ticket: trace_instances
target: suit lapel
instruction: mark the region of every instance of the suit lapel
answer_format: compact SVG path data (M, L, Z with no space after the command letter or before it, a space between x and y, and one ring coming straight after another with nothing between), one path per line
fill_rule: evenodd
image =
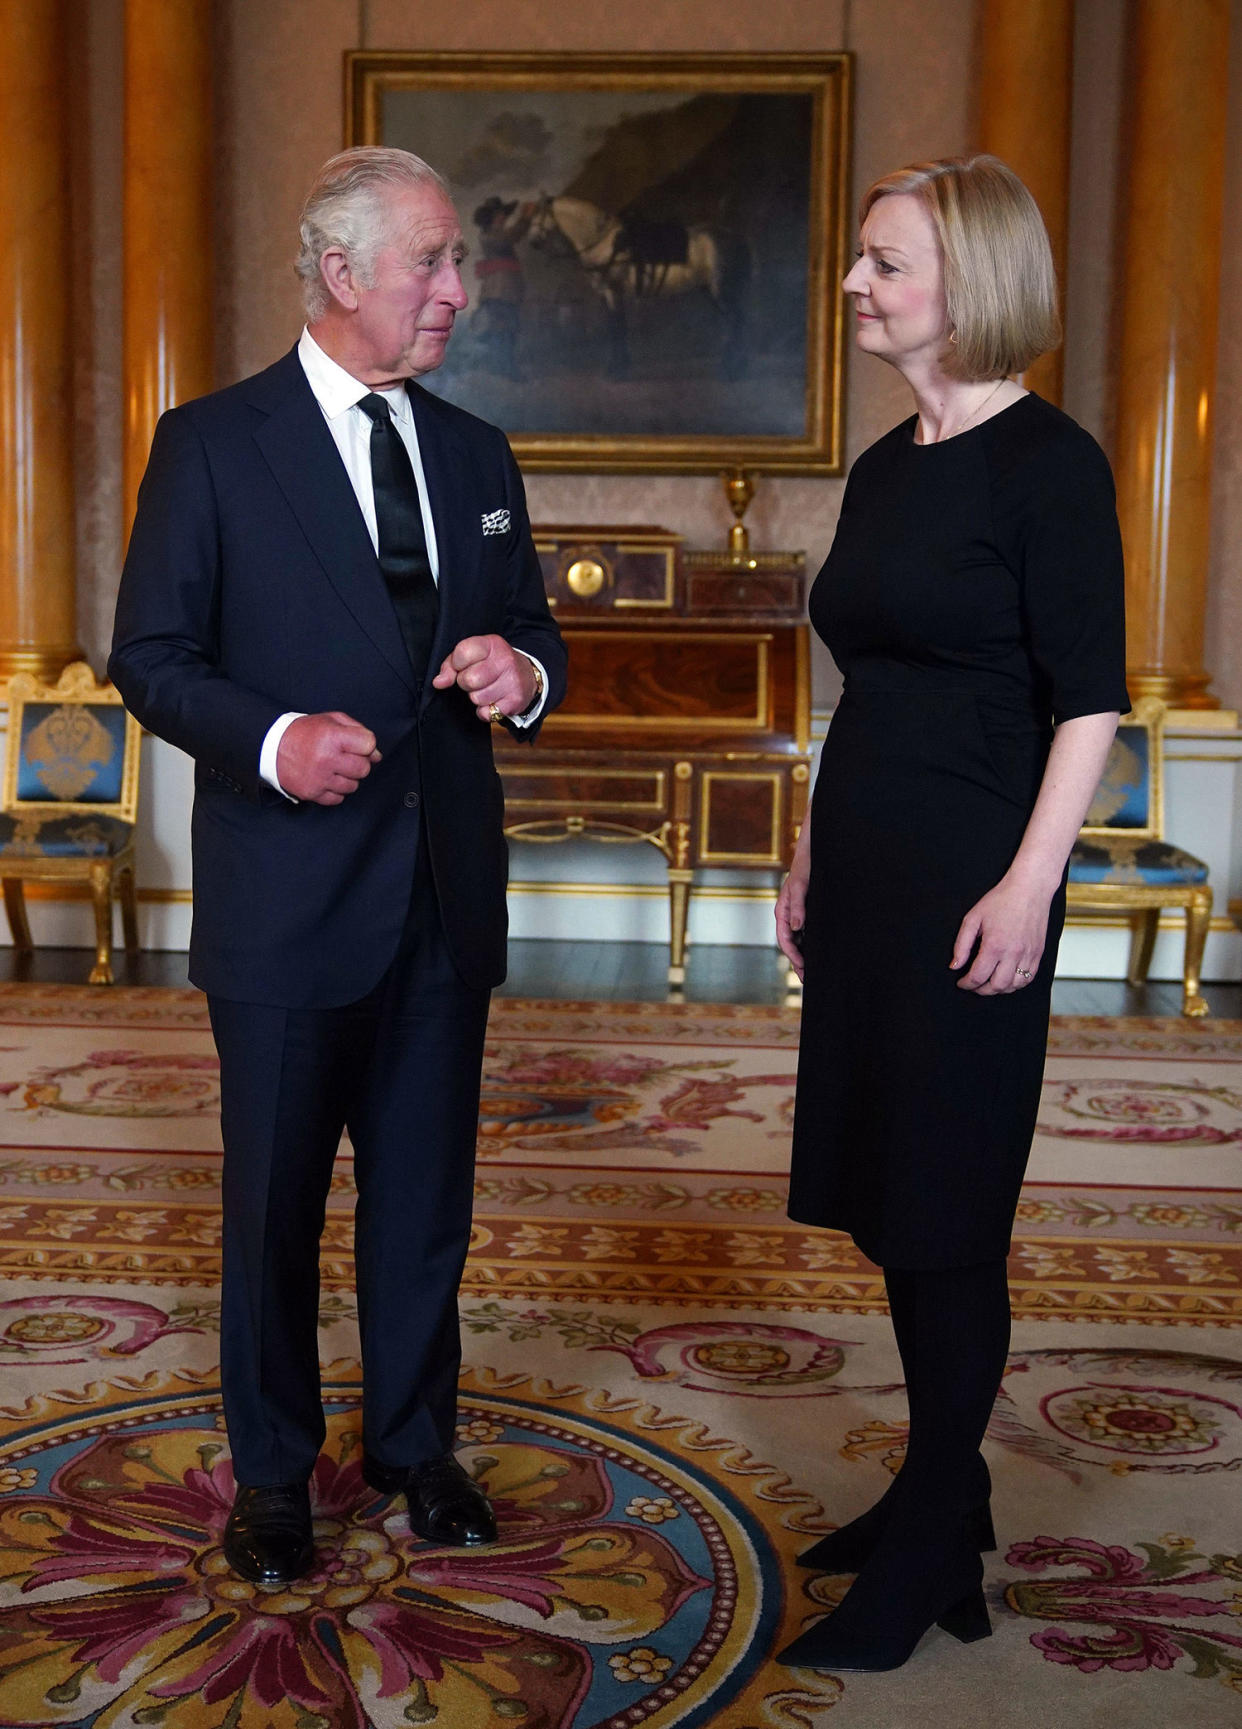
M417 685L392 604L384 583L366 525L335 443L294 352L260 377L263 383L287 388L265 390L254 398L269 415L255 434L257 443L332 586L367 637L409 687Z
M412 403L419 446L435 529L438 554L439 615L431 659L433 672L463 635L469 593L476 581L481 553L479 521L471 515L470 480L472 469L468 449L439 411L436 399L416 384L406 385ZM423 701L430 700L430 680Z

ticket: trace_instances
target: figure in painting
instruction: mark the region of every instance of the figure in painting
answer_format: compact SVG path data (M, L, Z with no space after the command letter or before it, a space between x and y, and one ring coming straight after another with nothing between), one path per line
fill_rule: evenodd
M478 282L476 305L469 328L476 364L505 378L521 381L516 352L525 290L524 271L516 248L529 229L535 205L512 200L507 202L493 194L474 211L473 220L479 233L482 256L473 265Z

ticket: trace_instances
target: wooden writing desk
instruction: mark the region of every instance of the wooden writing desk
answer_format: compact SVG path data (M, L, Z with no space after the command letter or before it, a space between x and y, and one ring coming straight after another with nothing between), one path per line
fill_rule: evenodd
M548 596L570 648L566 703L548 718L535 749L498 732L495 752L505 791L507 835L544 844L582 837L610 843L648 843L667 859L670 899L670 984L682 984L689 896L695 867L777 869L786 865L805 813L809 787L810 672L802 553L752 554L738 561L725 552L686 552L678 535L657 528L535 527Z

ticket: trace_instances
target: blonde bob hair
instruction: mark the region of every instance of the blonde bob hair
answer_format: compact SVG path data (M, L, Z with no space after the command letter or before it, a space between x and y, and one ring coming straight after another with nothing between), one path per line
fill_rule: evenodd
M940 246L950 345L946 357L946 369L959 378L980 382L1022 372L1041 354L1055 347L1061 339L1055 272L1047 232L1035 200L1020 178L998 158L986 154L916 163L877 179L863 195L859 215L860 226L878 200L891 194L915 197L932 218Z

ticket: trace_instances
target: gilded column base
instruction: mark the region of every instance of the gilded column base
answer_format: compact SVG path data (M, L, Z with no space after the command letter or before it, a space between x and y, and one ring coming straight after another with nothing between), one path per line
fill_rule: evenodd
M0 686L6 691L8 679L18 672L31 674L41 682L55 683L63 669L73 661L84 659L83 651L74 645L64 647L10 648L0 647Z
M1141 669L1127 669L1126 679L1131 698L1136 701L1145 696L1156 696L1170 708L1214 710L1220 707L1220 699L1207 690L1211 677L1210 673L1174 674Z

